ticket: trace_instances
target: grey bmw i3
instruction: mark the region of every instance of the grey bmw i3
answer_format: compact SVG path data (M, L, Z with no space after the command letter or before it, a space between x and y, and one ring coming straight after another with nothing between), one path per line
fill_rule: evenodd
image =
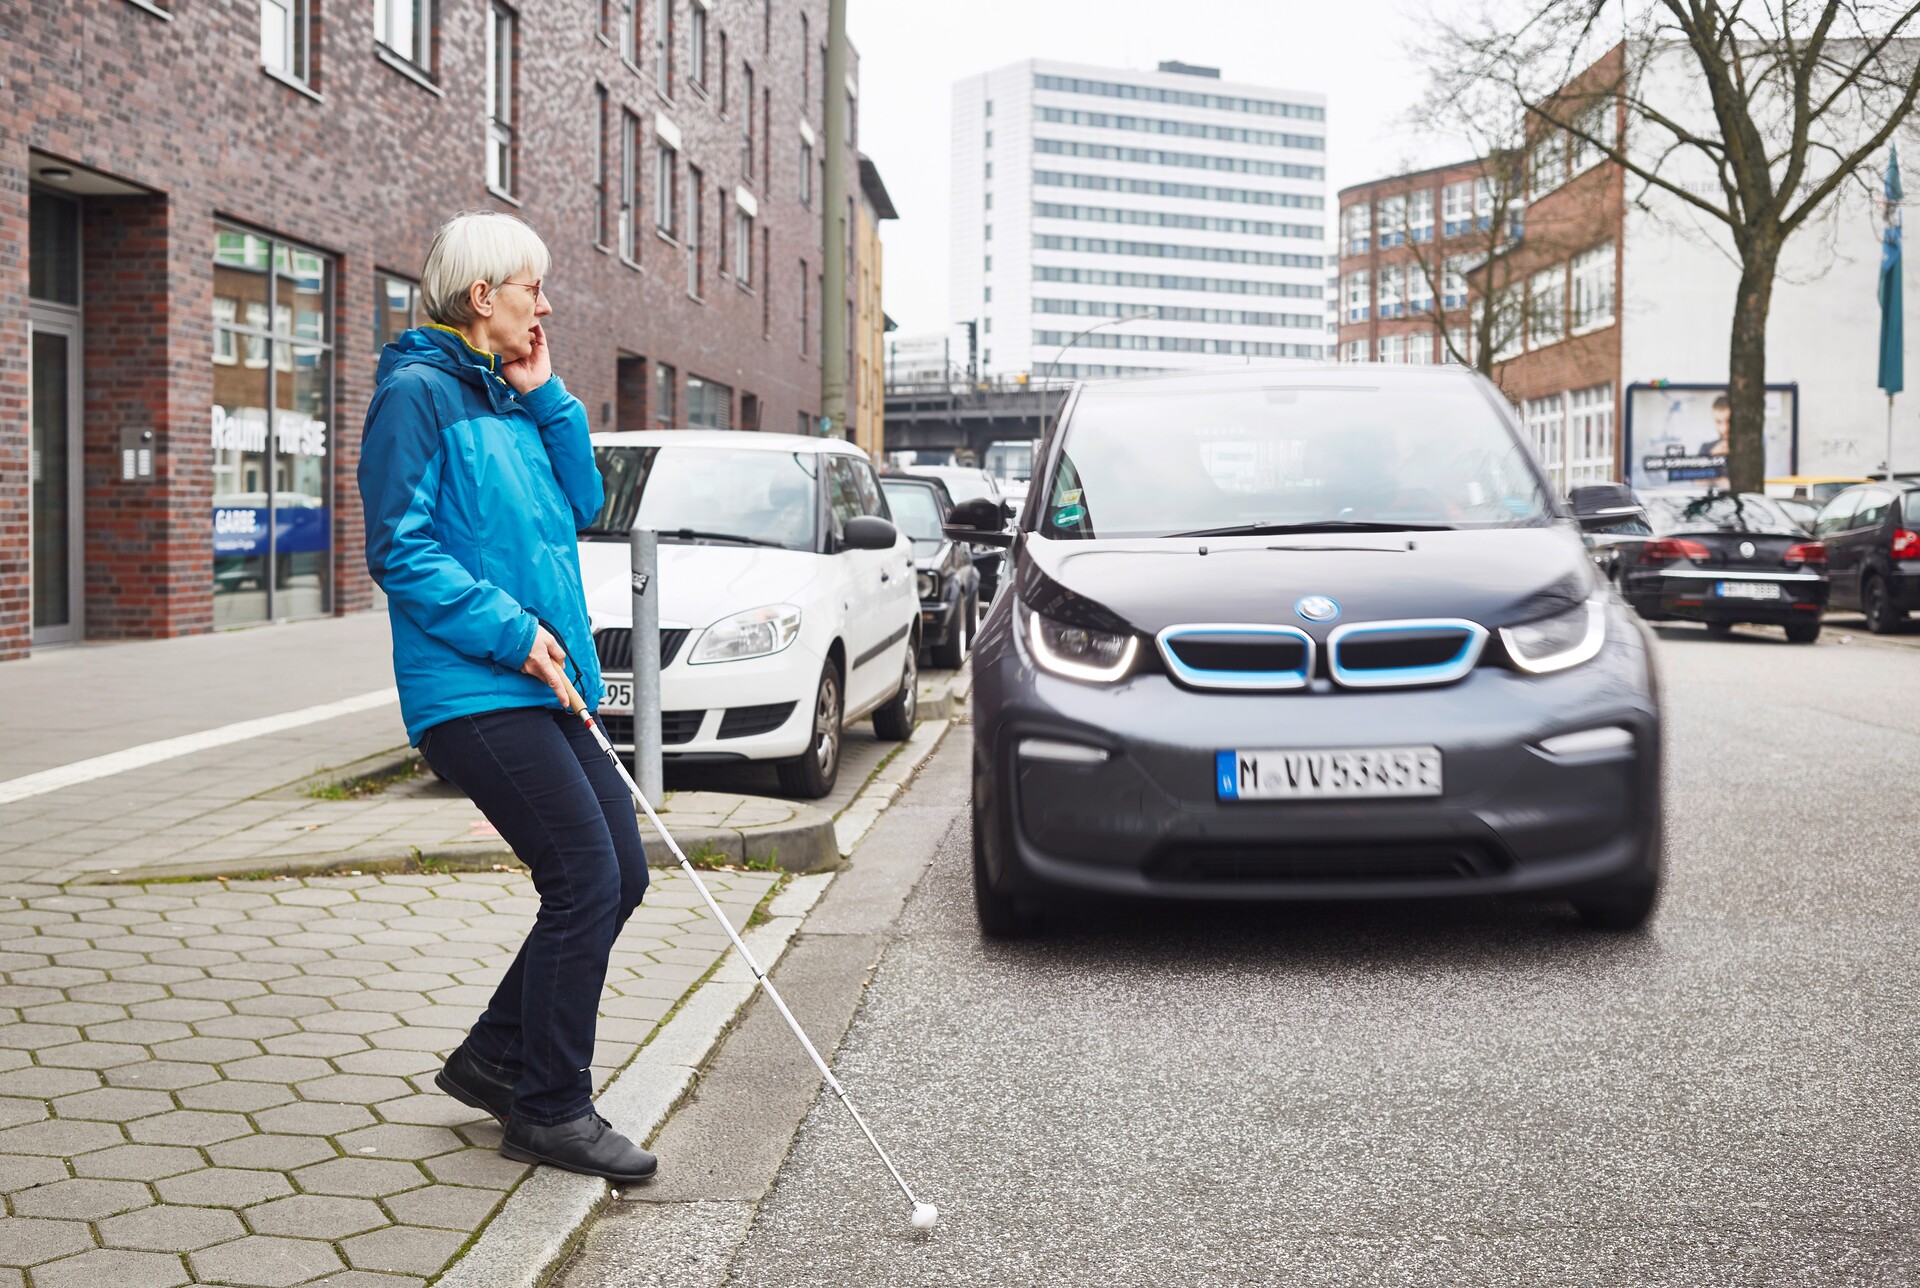
M1077 385L1042 445L1033 496L1016 533L1002 534L999 507L961 504L950 519L953 536L1010 545L1015 593L997 598L974 651L973 867L979 924L992 937L1035 933L1050 906L1098 895L1188 899L1336 900L1514 894L1569 901L1590 926L1629 930L1647 921L1658 899L1662 858L1661 719L1648 637L1589 560L1576 520L1552 491L1492 384L1466 369L1363 365L1179 373Z

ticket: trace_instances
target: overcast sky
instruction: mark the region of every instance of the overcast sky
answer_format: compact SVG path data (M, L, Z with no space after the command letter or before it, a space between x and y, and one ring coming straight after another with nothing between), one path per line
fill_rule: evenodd
M906 334L942 330L947 322L948 142L951 84L959 78L1032 56L1147 70L1166 58L1220 68L1224 78L1327 95L1329 196L1340 187L1416 165L1450 162L1463 145L1411 130L1403 118L1418 92L1418 74L1403 52L1428 0L991 0L849 0L849 31L861 58L860 143L878 167L901 218L883 225L885 308Z

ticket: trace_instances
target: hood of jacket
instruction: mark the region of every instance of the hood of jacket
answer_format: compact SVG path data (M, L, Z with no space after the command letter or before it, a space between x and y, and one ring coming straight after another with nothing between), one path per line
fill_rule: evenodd
M412 365L426 365L451 376L485 395L496 413L504 413L510 406L505 397L512 392L500 372L500 356L476 349L456 330L437 323L427 323L406 331L383 348L376 371L376 386L400 371Z

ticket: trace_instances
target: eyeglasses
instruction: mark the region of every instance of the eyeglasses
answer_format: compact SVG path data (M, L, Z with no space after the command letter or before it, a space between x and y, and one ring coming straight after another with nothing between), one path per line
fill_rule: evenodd
M500 286L518 286L532 291L536 300L545 298L542 280L531 283L508 281L502 282Z

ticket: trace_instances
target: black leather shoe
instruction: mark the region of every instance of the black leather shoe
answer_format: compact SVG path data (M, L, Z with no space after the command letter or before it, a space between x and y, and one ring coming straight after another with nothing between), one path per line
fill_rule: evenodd
M434 1080L439 1089L465 1105L488 1113L504 1126L508 1123L514 1088L513 1083L497 1075L486 1065L476 1060L463 1045L451 1054Z
M546 1164L578 1173L599 1177L617 1184L631 1184L651 1179L658 1165L655 1156L634 1144L594 1111L585 1116L558 1125L542 1126L515 1120L509 1124L499 1153L514 1161Z

